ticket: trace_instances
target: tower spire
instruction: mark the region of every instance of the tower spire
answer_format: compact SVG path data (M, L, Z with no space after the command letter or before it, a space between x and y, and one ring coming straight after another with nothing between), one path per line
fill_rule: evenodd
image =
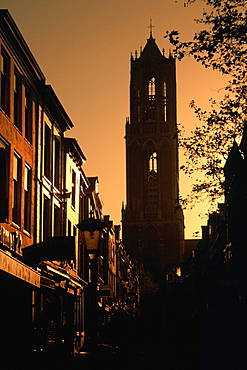
M154 27L152 23L152 19L150 19L150 23L148 27L149 29L150 27L150 37L152 37L152 30Z

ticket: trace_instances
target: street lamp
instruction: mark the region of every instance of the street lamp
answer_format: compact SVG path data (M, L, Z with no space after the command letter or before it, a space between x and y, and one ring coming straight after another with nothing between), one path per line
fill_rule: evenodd
M97 257L99 253L100 244L102 231L107 225L103 222L94 218L90 217L90 218L82 221L76 226L82 233L83 239L83 243L85 247L85 258L87 270L86 270L89 283L85 298L86 308L85 316L86 320L85 322L86 330L86 341L88 338L89 344L89 350L92 351L96 349L97 327L97 303L98 297L97 293L98 271Z

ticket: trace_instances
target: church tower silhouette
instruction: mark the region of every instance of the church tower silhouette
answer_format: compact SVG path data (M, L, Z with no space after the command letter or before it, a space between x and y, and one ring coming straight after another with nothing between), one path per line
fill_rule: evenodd
M123 241L133 260L137 260L143 263L145 268L150 271L157 281L162 280L167 267L179 263L183 256L184 234L184 220L183 213L179 205L178 162L178 149L176 111L176 80L175 59L170 55L167 59L160 51L152 34L152 27L150 24L150 36L139 58L136 51L135 57L131 56L130 107L130 117L126 121L125 133L126 147L126 204L122 209L122 221Z

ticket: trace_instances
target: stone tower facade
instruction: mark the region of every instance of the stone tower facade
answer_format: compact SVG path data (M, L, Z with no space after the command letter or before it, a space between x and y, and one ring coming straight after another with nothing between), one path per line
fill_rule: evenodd
M178 201L179 196L178 173L178 150L176 112L176 80L175 61L173 57L166 58L160 51L151 32L150 36L140 56L131 57L130 106L130 118L126 120L126 187L127 201L122 210L123 241L129 251L132 258L143 262L144 266L159 280L163 275L168 265L174 265L181 261L183 256L184 230L184 220L182 211Z

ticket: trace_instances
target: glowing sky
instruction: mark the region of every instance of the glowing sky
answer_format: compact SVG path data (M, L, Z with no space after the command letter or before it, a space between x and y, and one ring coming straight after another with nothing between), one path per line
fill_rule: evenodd
M179 29L183 40L190 39L198 26L193 20L201 14L203 3L198 2L190 7L184 7L184 1L178 0L21 0L0 0L0 7L9 11L46 77L46 83L51 84L75 126L67 135L77 139L87 159L84 169L88 176L99 176L99 188L104 205L104 214L110 214L115 224L119 224L121 217L121 205L125 198L125 151L124 132L125 120L129 113L129 100L130 54L145 46L149 33L149 18L153 20L153 35L160 49L165 48L167 56L171 47L164 37L166 30ZM193 98L202 107L206 108L211 95L217 98L218 90L224 86L223 80L218 73L203 68L192 59L192 58L177 63L177 81L178 121L189 130L193 128L196 121L193 111L189 107L189 103ZM200 231L200 225L206 222L198 217L199 209L185 212L186 237L190 238L195 231ZM188 189L189 182L181 175L180 189L183 195Z

